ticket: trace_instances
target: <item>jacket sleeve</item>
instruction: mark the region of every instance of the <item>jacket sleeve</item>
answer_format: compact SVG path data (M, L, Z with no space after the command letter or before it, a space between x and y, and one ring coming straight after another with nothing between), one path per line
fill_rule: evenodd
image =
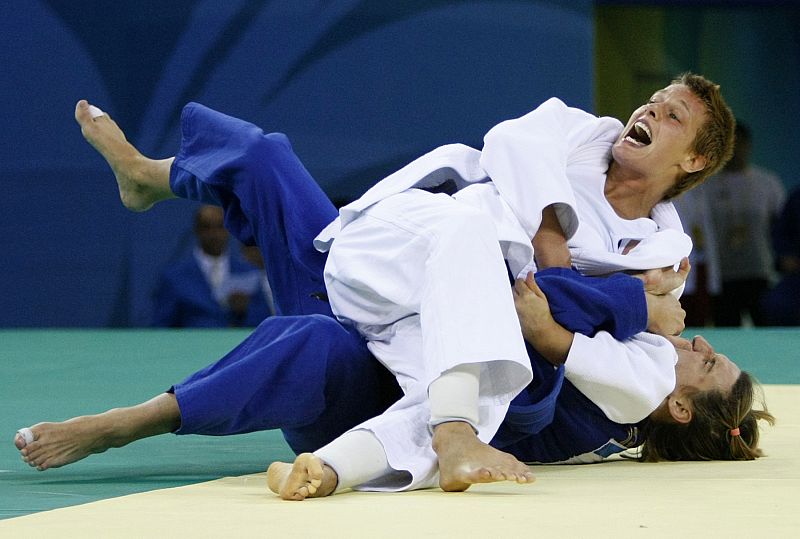
M565 376L579 390L597 405L609 419L618 423L627 424L639 422L653 412L672 391L675 386L674 366L677 359L674 347L663 337L643 332L626 341L618 341L606 332L599 332L593 337L576 334L565 364Z
M547 297L551 312L555 320L570 331L592 336L599 331L606 331L618 340L625 340L646 329L647 325L647 307L642 280L623 274L615 274L608 277L586 277L574 270L562 268L551 268L540 271L535 275L537 283Z
M541 223L541 210L549 205L555 205L556 214L568 239L574 234L578 224L575 199L568 178L568 167L578 164L603 162L602 156L606 155L610 144L619 132L619 122L611 118L599 118L578 109L569 107L556 98L551 98L531 112L519 118L502 122L486 133L480 161L481 165L522 224L531 239ZM600 152L600 161L594 154Z

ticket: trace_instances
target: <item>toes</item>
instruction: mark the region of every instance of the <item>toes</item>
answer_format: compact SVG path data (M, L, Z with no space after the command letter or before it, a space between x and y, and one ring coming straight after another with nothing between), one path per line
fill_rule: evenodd
M93 120L99 117L104 116L106 115L104 111L103 111L99 108L93 105L88 105L88 110L89 114Z
M81 100L76 104L75 113L75 118L82 128L86 136L87 131L98 122L101 122L109 119L108 115L99 108L94 105L89 104L86 100Z
M523 475L520 480L517 481L518 483L523 484L527 484L535 482L535 477L533 474L529 473Z
M91 115L89 111L89 103L83 99L78 101L75 108L75 119L82 125L91 120Z
M487 482L501 480L502 474L498 470L490 468L485 468L478 469L477 477L479 481L483 482Z
M16 447L20 450L33 443L37 439L33 432L31 428L26 427L18 430L15 436L14 441Z

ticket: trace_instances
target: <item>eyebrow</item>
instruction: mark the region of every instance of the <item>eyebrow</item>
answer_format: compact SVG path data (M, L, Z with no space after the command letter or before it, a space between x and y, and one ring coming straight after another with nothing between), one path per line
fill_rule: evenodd
M683 107L687 113L687 114L691 115L691 110L687 102L683 99L678 99L679 102ZM663 89L652 94L651 99L662 96L665 92Z

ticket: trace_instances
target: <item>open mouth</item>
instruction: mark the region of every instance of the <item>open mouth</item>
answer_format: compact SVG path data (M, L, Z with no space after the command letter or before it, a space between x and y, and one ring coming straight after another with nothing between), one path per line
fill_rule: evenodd
M636 121L624 138L624 140L638 146L646 146L650 144L652 140L651 137L651 133L649 127L641 121Z

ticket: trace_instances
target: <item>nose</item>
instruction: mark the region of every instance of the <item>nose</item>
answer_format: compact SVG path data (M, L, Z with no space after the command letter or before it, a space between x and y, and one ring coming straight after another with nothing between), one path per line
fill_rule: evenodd
M694 350L703 354L709 357L712 357L716 354L713 348L703 337L698 335L694 337L692 341L692 345Z
M660 108L659 103L650 103L648 106L647 114L648 114L655 119L657 120L660 115Z

